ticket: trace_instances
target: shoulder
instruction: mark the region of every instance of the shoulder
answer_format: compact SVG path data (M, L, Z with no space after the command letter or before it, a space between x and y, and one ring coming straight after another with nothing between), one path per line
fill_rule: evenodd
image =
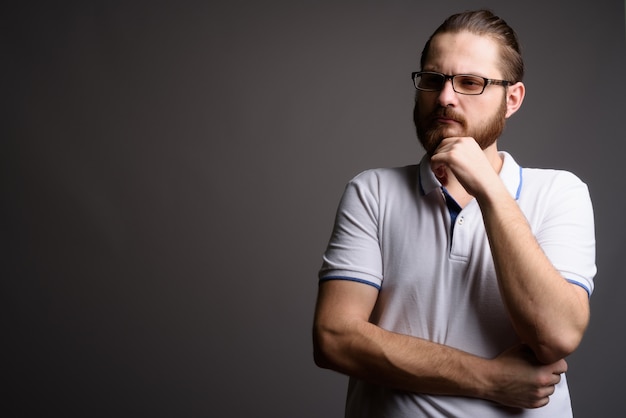
M385 168L379 168L369 169L361 172L352 178L347 184L344 191L342 202L344 207L349 207L355 204L372 208L378 208L381 203L404 198L419 189L418 170L417 164L412 166Z
M407 165L409 166L386 168L376 168L365 170L359 173L350 180L348 184L363 187L397 187L406 184L414 183L418 179L419 165Z
M523 167L518 164L511 155L506 152L500 151L504 158L504 164L502 169L501 176L507 184L512 192L517 191L516 197L520 192L528 197L534 195L550 194L554 193L558 194L564 191L574 189L583 190L587 190L586 184L573 172L561 169L551 168L545 168Z
M577 175L569 171L557 169L529 168L524 168L522 171L522 184L520 198L520 204L530 204L533 208L544 207L551 207L553 208L564 207L591 208L591 197L587 184L580 179Z
M547 189L567 187L572 186L579 187L583 186L586 187L586 184L577 175L570 171L558 169L534 168L522 168L522 180L525 185L531 185L536 188Z
M583 182L577 175L570 171L560 169L544 168L535 168L523 167L522 170L525 177L542 180L549 180L571 182Z

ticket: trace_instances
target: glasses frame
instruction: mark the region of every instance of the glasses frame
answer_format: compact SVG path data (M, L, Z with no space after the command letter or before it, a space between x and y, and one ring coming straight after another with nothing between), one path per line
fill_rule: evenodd
M456 93L464 95L479 95L483 93L485 89L488 85L500 85L506 87L515 83L505 80L491 79L484 77L472 74L461 74L449 75L437 72L431 71L420 71L418 72L412 72L411 75L413 82L414 86L417 90L433 92L434 91L441 91L444 87L447 80L451 80L453 89ZM455 87L454 78L461 76L470 76L480 78L484 80L484 84L482 90L478 93L466 93L458 91ZM437 89L427 89L419 87L417 81L417 77L424 74L431 74L441 76L444 78L441 88Z

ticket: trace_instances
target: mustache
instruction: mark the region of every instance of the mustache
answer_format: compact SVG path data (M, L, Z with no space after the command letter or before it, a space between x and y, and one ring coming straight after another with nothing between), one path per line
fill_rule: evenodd
M435 109L430 116L430 119L442 118L451 119L462 124L466 123L463 116L458 113L453 109L449 107L440 107Z

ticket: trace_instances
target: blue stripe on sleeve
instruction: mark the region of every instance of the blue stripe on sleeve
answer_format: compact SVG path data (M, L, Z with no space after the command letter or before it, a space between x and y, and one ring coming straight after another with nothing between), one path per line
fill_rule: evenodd
M581 287L587 292L589 298L591 295L591 293L589 288L583 284L577 281L566 279L566 281L570 283Z
M324 277L319 279L320 283L325 281L336 280L340 280L351 281L366 284L374 287L378 290L380 290L380 286L371 282L365 280L352 277L344 276L327 276L329 277Z

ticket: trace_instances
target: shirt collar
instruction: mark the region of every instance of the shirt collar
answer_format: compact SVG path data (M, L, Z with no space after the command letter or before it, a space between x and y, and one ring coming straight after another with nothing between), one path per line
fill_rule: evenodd
M503 158L503 164L499 175L505 186L512 196L517 200L520 194L522 185L522 169L513 158L510 154L504 151L499 151L499 155ZM435 190L440 190L442 186L430 168L430 158L426 153L422 158L419 165L419 178L420 190L422 194L428 194Z

